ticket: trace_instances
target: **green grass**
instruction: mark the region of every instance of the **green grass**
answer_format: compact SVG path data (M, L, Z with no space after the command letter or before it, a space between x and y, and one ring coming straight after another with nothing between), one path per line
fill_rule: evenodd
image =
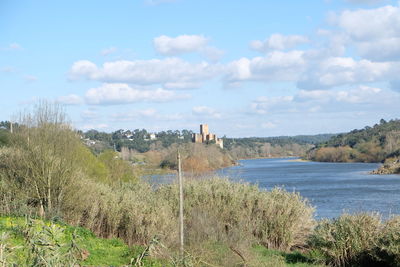
M144 246L134 246L130 247L121 240L116 238L110 239L98 238L88 229L80 227L73 227L60 222L54 223L46 220L43 224L50 225L54 224L63 230L63 235L62 240L68 242L72 240L73 232L78 236L77 241L79 248L83 251L87 251L89 256L84 260L79 263L83 266L128 266L132 258L136 257L144 251ZM256 246L251 249L251 258L247 258L250 262L249 266L285 266L304 267L315 266L307 255L297 252L286 253L281 251L268 249L262 246ZM26 253L24 249L25 242L23 232L28 220L22 217L0 217L0 233L4 233L8 234L7 242L10 247L14 247L13 256L8 262L23 264L26 259ZM218 262L218 266L225 266L228 257L234 257L231 262L240 267L241 260L225 245L221 243L211 243L201 248L209 256L208 260L213 260L213 263ZM161 267L162 266L173 266L168 260L162 260L146 257L143 266ZM35 228L39 231L43 221L36 220Z
M80 262L84 266L121 266L129 264L132 258L140 254L144 248L140 246L129 247L122 241L116 238L110 239L97 238L93 233L86 229L81 227L73 227L60 223L56 223L57 226L63 229L64 236L63 241L70 241L74 232L78 235L78 244L79 248L89 253L89 256L85 260ZM12 261L19 262L24 262L26 256L23 249L25 243L22 231L24 225L26 225L26 218L18 217L0 217L0 233L5 233L9 235L7 241L10 247L16 247L14 250ZM147 260L148 266L162 266L155 260ZM51 222L46 222L47 226L51 224Z
M276 257L283 257L285 266L300 267L315 267L319 266L321 267L326 265L322 265L314 263L315 260L313 258L310 254L305 254L298 251L286 252L276 250L268 249L263 246L253 246L253 250L258 257L260 262L268 262L271 258Z

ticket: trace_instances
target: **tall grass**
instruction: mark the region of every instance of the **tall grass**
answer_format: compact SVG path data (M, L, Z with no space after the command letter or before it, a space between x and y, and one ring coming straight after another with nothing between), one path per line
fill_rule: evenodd
M375 254L375 258L387 264L387 266L400 266L400 216L395 216L387 220L383 225L382 230L378 238L377 245L374 250Z
M241 183L235 183L219 177L215 177L211 179L188 181L185 186L185 217L188 243L193 243L205 240L223 241L234 244L246 241L250 243L255 242L262 244L269 248L288 250L294 247L302 247L306 242L307 237L311 232L314 225L313 212L314 210L307 201L295 193L289 193L279 188L268 191L262 191L257 186ZM169 185L160 188L158 193L164 201L168 201L175 214L179 213L177 195L178 189L176 185Z
M330 221L328 220L321 221L310 238L310 247L322 255L326 263L335 266L400 266L400 216L396 216L382 223L380 216L376 214L361 213L352 215L348 214L344 214L338 218Z
M155 194L149 185L144 183L126 184L119 186L112 186L104 184L100 184L90 180L82 180L76 186L75 191L71 193L64 206L64 212L66 220L71 223L76 225L80 225L88 228L101 237L118 237L123 239L129 244L146 244L151 241L154 236L158 235L162 236L163 240L171 240L176 233L175 221L175 217L171 209L166 203L157 199Z
M185 226L186 244L191 245L206 242L222 242L232 246L244 245L249 247L255 243L262 244L269 248L288 250L292 248L304 246L314 226L313 209L306 200L294 193L289 193L279 188L268 191L262 191L256 186L246 184L230 182L229 180L215 177L211 179L204 180L188 181L185 186ZM119 237L123 239L129 244L147 244L155 236L159 236L162 242L171 247L176 247L178 223L178 188L176 184L165 185L154 191L150 186L144 183L116 186L100 184L87 180L77 186L65 203L64 210L65 218L69 222L87 227L102 237Z

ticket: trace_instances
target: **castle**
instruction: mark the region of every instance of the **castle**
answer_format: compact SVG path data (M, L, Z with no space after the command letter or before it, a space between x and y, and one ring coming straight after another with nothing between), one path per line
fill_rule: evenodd
M217 137L215 134L209 133L208 125L206 124L201 124L200 127L200 134L194 133L192 135L192 142L197 143L207 143L211 141L215 141L215 145L216 143L222 150L223 146L223 139Z

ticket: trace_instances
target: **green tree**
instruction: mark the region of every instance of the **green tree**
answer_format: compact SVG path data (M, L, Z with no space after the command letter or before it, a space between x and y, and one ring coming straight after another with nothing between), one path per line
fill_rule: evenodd
M73 182L80 177L80 165L79 158L76 157L78 151L82 145L79 139L68 123L61 106L42 101L35 106L33 113L25 113L20 115L19 126L11 136L9 148L0 153L0 162L2 162L0 169L2 179L8 186L10 191L19 192L26 197L29 202L37 205L41 216L54 214L58 214L63 200Z

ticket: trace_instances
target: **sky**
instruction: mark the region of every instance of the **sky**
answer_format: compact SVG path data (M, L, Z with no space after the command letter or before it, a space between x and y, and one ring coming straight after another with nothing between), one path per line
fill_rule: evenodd
M0 120L12 120L18 112L31 109L40 100L61 103L75 128L83 130L93 129L109 132L121 129L145 129L152 131L186 129L198 132L200 123L208 123L211 132L230 137L271 136L344 132L376 123L382 118L386 120L400 118L400 2L388 0L309 0L305 1L241 0L134 0L100 1L0 0Z

